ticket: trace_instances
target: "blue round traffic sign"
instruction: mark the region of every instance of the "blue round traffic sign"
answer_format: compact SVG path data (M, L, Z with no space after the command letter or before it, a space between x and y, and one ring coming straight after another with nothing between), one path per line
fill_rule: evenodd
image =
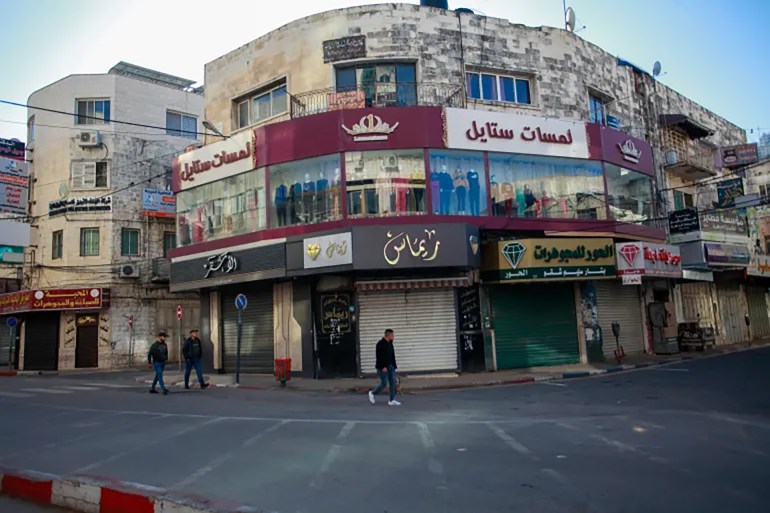
M242 310L246 308L247 304L247 297L243 294L238 294L235 299L235 305L238 310Z
M8 317L6 321L6 323L9 328L13 328L17 326L18 322L18 319L15 317Z

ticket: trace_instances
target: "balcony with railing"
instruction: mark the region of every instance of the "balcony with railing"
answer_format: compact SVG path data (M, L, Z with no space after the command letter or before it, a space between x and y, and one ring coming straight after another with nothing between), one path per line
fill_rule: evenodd
M465 107L465 97L462 85L434 83L382 83L378 82L351 87L323 89L298 94L290 96L291 110L291 117L295 118L339 110L365 108L402 107L421 106Z

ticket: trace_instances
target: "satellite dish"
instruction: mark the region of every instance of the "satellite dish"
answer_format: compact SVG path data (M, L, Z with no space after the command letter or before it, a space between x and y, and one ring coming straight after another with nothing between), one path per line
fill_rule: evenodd
M59 186L59 191L58 191L60 199L65 199L68 197L69 193L69 187L67 183L68 182L61 182Z
M574 32L575 28L576 18L575 12L572 7L568 7L565 13L565 23L566 27L570 32Z
M662 66L660 62L661 61L655 61L655 62L653 66L653 77L657 77L661 74Z

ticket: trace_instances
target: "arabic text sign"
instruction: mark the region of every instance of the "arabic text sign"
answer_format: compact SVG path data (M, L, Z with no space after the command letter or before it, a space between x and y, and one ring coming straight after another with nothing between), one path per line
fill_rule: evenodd
M175 217L176 207L176 198L172 191L160 189L143 189L143 211L144 215L152 217L166 217L171 218Z
M724 168L738 167L755 163L759 161L758 147L757 143L752 143L740 145L720 148L719 152L721 164Z
M28 291L18 292L0 295L0 313L6 313L45 310L65 310L98 309L104 306L105 289L96 288L84 289L59 289Z
M446 112L447 140L449 148L565 157L587 159L589 154L586 126L583 122L562 120L495 112L448 108Z
M747 271L748 275L764 277L770 277L770 256L762 255L754 255L751 259L748 266Z
M248 130L231 136L224 140L204 146L176 157L173 163L173 173L177 174L179 178L180 189L184 190L252 170L256 167L253 136L253 131Z
M26 156L25 151L25 145L23 142L16 140L12 140L0 138L0 157L12 159L19 161L25 161Z
M28 164L10 158L0 157L0 213L26 214L28 206L29 176Z
M353 263L353 252L351 231L337 234L323 236L304 239L303 244L303 268L307 269L328 267L342 265L349 265Z
M704 243L706 260L711 266L748 266L751 258L748 247L743 245L722 244L716 243Z
M678 246L645 242L616 243L617 275L644 275L658 277L681 278L682 272L680 248Z
M49 216L54 216L69 213L81 213L104 212L108 212L112 210L112 200L111 196L104 196L100 197L84 197L70 198L54 201L49 203Z
M614 277L616 271L615 248L613 241L609 238L573 239L555 239L526 239L503 241L485 248L485 256L482 277L485 281L525 281L549 279L563 280L568 279L597 279Z
M351 36L336 39L323 41L322 46L324 61L326 63L366 57L366 36L361 35Z

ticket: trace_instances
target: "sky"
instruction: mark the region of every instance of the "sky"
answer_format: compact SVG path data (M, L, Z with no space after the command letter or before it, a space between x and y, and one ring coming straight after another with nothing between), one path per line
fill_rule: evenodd
M203 83L204 64L290 21L322 11L375 2L355 0L302 0L271 2L267 0L223 0L200 2L185 0L0 0L4 28L0 32L0 47L5 49L6 60L0 71L0 99L24 103L32 92L67 75L79 73L104 73L121 60ZM770 16L770 2L763 0L567 0L577 15L579 36L649 71L657 59L662 63L663 74L660 81L747 130L748 141L756 141L759 131L770 132L770 102L768 98L770 37L765 26ZM450 8L471 7L478 13L532 26L563 26L563 0L450 0ZM0 104L0 137L26 139L26 109Z

